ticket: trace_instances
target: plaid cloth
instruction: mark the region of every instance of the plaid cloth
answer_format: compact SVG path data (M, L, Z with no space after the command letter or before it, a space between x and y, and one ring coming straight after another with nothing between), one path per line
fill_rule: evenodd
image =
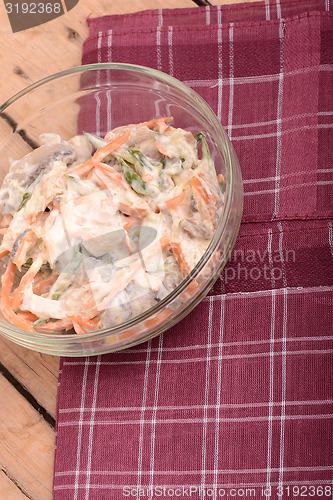
M80 359L62 358L59 381L54 489L54 500L81 499L109 500L125 498L208 498L237 497L277 498L292 497L333 498L333 472L332 377L333 373L332 298L333 281L332 166L332 17L329 0L310 0L297 2L268 1L252 4L145 12L90 20L90 34L84 45L83 64L104 61L136 63L160 69L187 83L206 99L224 125L232 141L241 165L245 190L243 221L232 257L210 293L192 313L172 329L149 342L119 353ZM95 109L96 127L102 134L107 127ZM82 109L81 124L86 119Z

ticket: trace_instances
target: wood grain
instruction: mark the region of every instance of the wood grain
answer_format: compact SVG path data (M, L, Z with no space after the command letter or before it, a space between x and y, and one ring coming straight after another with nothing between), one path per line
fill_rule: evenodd
M1 469L5 471L6 476L12 478L26 495L34 500L46 500L51 499L55 435L55 431L26 400L4 377L0 374L0 399L2 403L0 407L0 461Z
M0 336L0 341L1 363L11 374L36 400L55 420L56 414L56 406L57 384L59 365L59 358L57 357L44 354L24 348Z
M1 101L5 100L31 83L51 74L80 64L81 60L83 42L88 35L87 17L96 17L104 15L122 14L137 11L149 9L197 6L191 0L132 0L81 0L78 5L66 14L43 25L18 33L11 33L7 17L4 10L4 5L0 1L0 39L2 66L10 78L4 78L2 72L1 93Z
M0 470L0 491L3 499L16 500L27 500L28 497L21 491L14 478L10 478L5 470Z

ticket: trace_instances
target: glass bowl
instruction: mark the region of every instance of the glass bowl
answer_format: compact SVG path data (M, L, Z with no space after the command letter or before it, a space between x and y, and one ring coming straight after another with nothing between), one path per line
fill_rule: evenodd
M166 297L144 313L115 327L84 334L41 332L31 333L20 329L9 323L0 311L0 333L17 344L42 352L55 355L81 356L94 355L120 350L146 341L175 325L197 305L213 285L227 261L238 233L242 212L243 195L240 168L231 143L213 111L199 95L186 85L164 73L145 67L125 64L105 63L78 67L52 75L31 85L8 100L0 108L0 125L1 183L9 168L10 162L18 159L39 145L39 135L46 132L58 133L65 141L83 130L102 135L112 128L131 123L137 123L160 116L174 116L173 125L196 133L200 131L204 133L212 155L217 173L222 173L224 180L224 211L218 223L215 234L202 258L188 276ZM7 256L0 261L0 271L2 276L8 260Z

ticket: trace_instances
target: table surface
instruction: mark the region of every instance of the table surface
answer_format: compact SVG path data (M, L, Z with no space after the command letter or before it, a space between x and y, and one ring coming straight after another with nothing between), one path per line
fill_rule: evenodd
M19 346L5 339L0 338L0 486L0 499L13 500L19 499L47 500L52 498L52 489L55 431L57 384L59 365L59 358L35 352ZM103 15L120 14L148 9L194 7L201 5L235 3L234 0L156 0L85 0L80 0L77 6L65 15L43 25L13 34L5 12L5 2L0 2L0 18L1 74L0 103L31 83L48 75L81 64L82 44L88 35L87 16L94 17Z

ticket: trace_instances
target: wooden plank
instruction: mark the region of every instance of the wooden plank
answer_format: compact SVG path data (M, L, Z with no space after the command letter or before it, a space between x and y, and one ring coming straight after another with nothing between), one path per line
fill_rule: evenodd
M34 81L58 71L64 70L81 63L83 41L88 37L88 26L86 21L87 17L96 17L104 15L122 14L142 10L151 9L181 7L197 7L192 0L135 0L98 0L81 0L73 9L64 15L45 24L28 30L12 34L9 30L8 21L2 4L0 14L0 39L2 66L1 101L5 100ZM16 122L21 116L15 116Z
M1 363L11 374L36 400L55 420L56 414L56 405L57 385L59 366L59 358L27 349L1 337L0 341Z
M16 483L14 478L11 478L7 476L4 470L0 470L0 491L3 499L14 500L27 500L28 497L20 490Z
M54 455L55 431L26 400L4 377L0 374L0 399L2 403L0 407L0 465L8 477L13 478L27 497L36 500L52 500L52 475ZM2 496L1 498L10 498Z

